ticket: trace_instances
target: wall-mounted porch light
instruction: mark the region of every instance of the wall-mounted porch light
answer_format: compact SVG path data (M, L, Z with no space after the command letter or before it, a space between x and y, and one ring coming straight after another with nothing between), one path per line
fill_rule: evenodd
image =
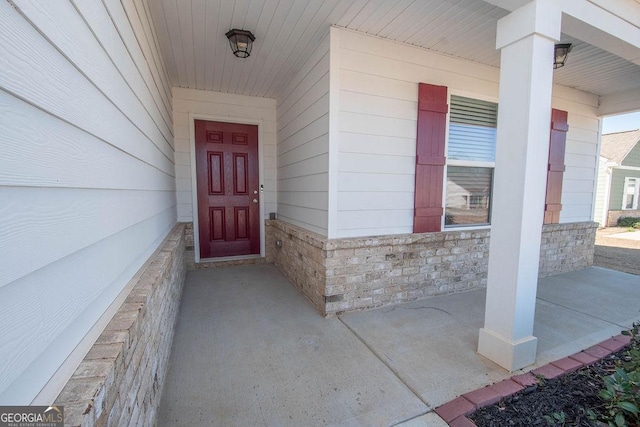
M229 39L230 46L235 56L241 58L245 58L249 57L252 49L252 44L255 39L254 35L249 31L236 29L232 29L226 33L226 37Z
M572 44L568 43L569 44L556 44L554 50L554 69L560 68L564 66L567 59L568 55L572 48Z

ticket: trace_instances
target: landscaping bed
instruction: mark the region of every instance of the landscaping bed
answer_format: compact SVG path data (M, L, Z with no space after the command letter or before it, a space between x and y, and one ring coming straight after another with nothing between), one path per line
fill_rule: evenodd
M478 427L527 426L620 426L639 427L640 419L637 408L640 403L640 338L637 334L640 324L636 324L631 332L632 340L626 347L588 366L553 379L537 378L537 384L532 385L493 405L479 409L468 416Z

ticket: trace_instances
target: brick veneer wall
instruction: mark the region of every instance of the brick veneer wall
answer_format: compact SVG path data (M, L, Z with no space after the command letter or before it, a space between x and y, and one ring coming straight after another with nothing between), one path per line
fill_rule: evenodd
M281 221L267 220L266 225L267 240L266 245L267 261L273 263L278 269L314 306L321 314L325 314L325 287L327 266L326 261L326 252L327 240L321 236L317 234ZM282 243L281 247L276 247L277 240Z
M445 294L486 286L489 245L489 230L479 230L399 235L331 240L327 251L326 314L376 307L419 299L429 296Z
M280 221L267 221L267 262L272 262L313 304L324 315L377 307L428 297L484 287L487 280L490 231L485 230L396 235L361 238L327 239L317 234ZM544 225L542 233L540 272L541 277L572 271L592 265L596 222ZM275 244L276 240L283 243L279 249Z
M610 210L608 212L607 223L606 227L613 227L617 226L619 218L626 217L640 218L640 210Z
M151 258L145 269L133 279L137 281L132 290L57 398L56 404L65 406L65 425L81 426L124 425L154 425L168 364L176 319L186 274L185 257L184 224L178 224L171 232L159 250Z
M549 224L543 226L539 270L539 278L573 271L593 265L595 236L598 226L597 222L580 222L565 224Z

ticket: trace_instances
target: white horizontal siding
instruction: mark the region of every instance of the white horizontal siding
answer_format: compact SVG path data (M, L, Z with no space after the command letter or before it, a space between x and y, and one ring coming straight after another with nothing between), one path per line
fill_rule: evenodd
M169 90L163 71L158 69L159 54L146 17L137 10L147 8L146 0L128 4L126 12L120 2L20 1L13 7L7 2L0 3L0 55L4 60L0 72L0 214L0 358L0 404L29 404L37 398L51 402L59 390L48 385L48 395L37 396L48 383L63 385L76 367L65 365L65 360L81 360L88 347L77 347L176 222L175 170Z
M341 237L402 232L411 232L413 227L413 200L407 197L414 192L415 150L418 82L447 86L452 94L496 102L498 98L499 80L499 69L450 57L430 51L345 30L338 30L339 34L339 139L337 236ZM597 98L593 95L564 87L554 86L553 107L569 111L569 129L567 137L566 173L564 178L562 222L590 220L596 170L598 129Z
M0 352L10 353L1 367L0 376L8 382L0 399L4 403L22 402L39 390L38 385L51 376L52 365L60 365L73 349L68 344L78 342L84 338L88 329L95 323L97 314L104 313L139 268L155 250L175 223L175 207L168 210L102 240L17 280L2 288L2 309L0 313L0 333L4 339Z
M176 175L178 206L178 221L187 222L193 221L192 174L189 114L214 117L222 119L227 118L231 122L235 119L261 122L262 139L259 143L261 148L262 156L259 160L263 169L263 179L264 191L263 195L265 216L276 211L276 111L274 99L261 98L207 91L189 89L173 88L173 115L176 152Z
M286 87L277 102L277 139L278 218L326 236L328 231L329 115L329 39L327 35Z
M599 157L598 173L597 180L597 186L594 213L594 221L597 221L600 225L602 227L606 226L606 216L609 210L605 208L605 202L608 198L608 183L607 165L606 167L607 158Z
M553 104L555 108L568 111L568 128L565 153L565 173L563 178L562 205L562 210L560 214L560 223L592 221L594 194L596 187L598 160L598 144L599 120L597 116L597 103L594 97L586 97L583 93L560 86L555 86Z

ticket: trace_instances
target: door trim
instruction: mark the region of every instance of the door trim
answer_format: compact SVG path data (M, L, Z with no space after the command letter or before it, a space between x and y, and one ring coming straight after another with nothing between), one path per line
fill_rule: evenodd
M224 260L230 257L214 258L201 258L200 254L197 193L196 158L195 135L195 120L202 120L222 122L234 124L239 124L256 125L258 128L258 169L259 185L264 185L264 166L263 157L264 153L263 140L263 134L264 122L260 119L252 119L224 116L211 115L189 112L189 133L191 176L192 183L191 190L191 194L193 210L192 214L193 218L194 241L195 263ZM260 255L245 255L232 257L235 259L247 259L259 257L265 257L265 230L264 195L267 192L261 192L259 199L260 252Z

